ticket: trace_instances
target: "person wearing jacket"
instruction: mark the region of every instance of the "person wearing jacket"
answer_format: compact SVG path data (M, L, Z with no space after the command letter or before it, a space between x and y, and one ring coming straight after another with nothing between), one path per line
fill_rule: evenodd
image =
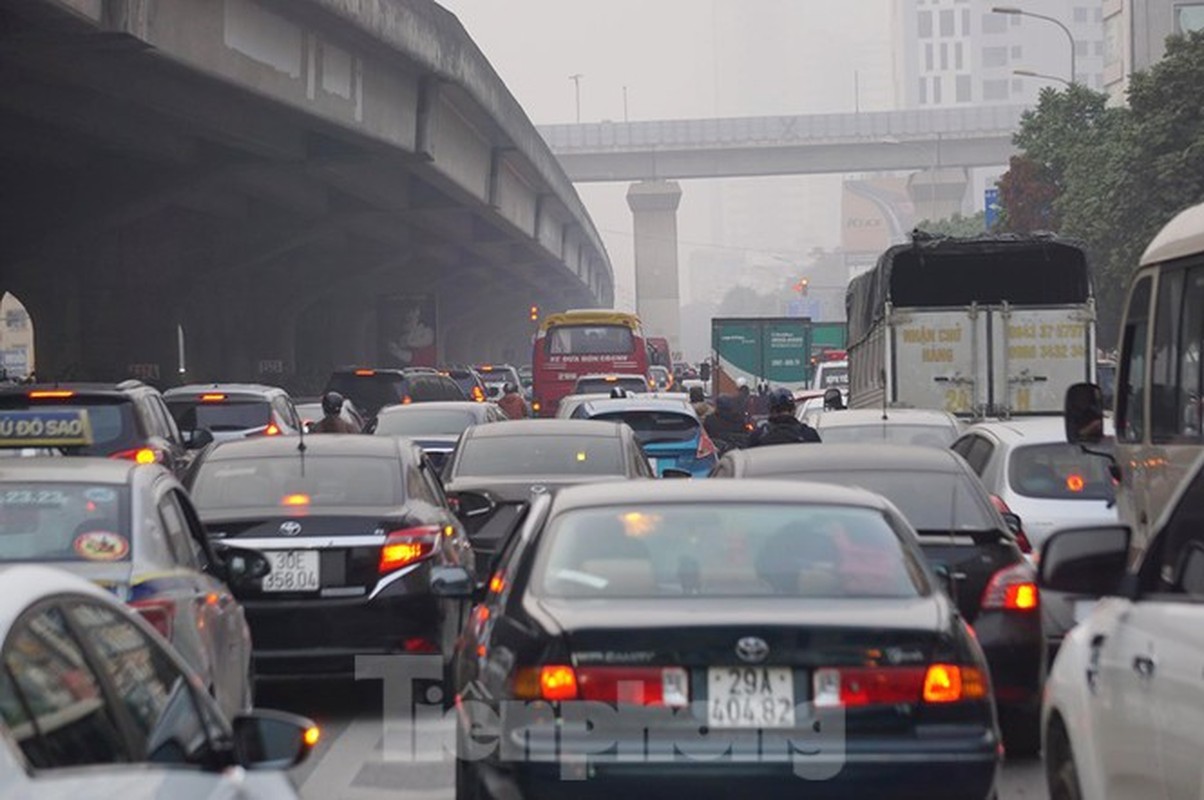
M717 398L715 410L703 420L704 429L722 452L733 448L743 448L747 443L748 437L747 418L741 409L739 397L729 395L722 395Z
M748 447L801 443L820 443L821 439L817 431L795 418L795 402L792 394L787 388L778 388L769 393L769 416L766 422L756 429L749 438Z
M516 385L510 381L504 384L502 399L498 400L498 405L510 420L524 419L529 415L526 403L521 396Z
M312 426L309 432L317 434L322 433L357 434L361 432L357 425L342 416L345 399L339 392L329 391L322 398L323 419Z

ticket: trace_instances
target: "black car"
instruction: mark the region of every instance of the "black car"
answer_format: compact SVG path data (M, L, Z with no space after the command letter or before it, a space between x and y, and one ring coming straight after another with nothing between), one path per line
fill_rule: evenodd
M529 522L508 542L486 597L466 628L455 664L458 722L457 799L504 797L587 799L625 797L987 798L991 795L1002 754L984 654L926 562L913 529L891 504L868 492L813 484L756 481L682 482L579 486L536 501ZM467 577L441 574L439 590L467 590Z
M807 444L777 446L727 453L713 472L713 477L794 479L859 487L880 494L895 504L919 534L921 546L930 563L949 576L951 589L962 617L973 629L986 654L991 670L1000 719L1009 754L1032 754L1038 750L1041 695L1047 664L1035 571L1024 555L1005 518L996 509L985 487L961 457L952 452L924 446Z
M470 399L452 379L432 369L421 368L403 369L379 369L356 367L349 367L333 371L324 391L335 391L352 401L366 419L372 419L384 406L436 401L462 401Z
M220 441L257 436L296 435L301 432L301 421L293 401L285 390L278 387L255 384L205 384L175 387L165 391L163 398L185 440L191 442L197 431L208 431L216 441Z
M506 421L467 429L444 471L446 492L467 527L475 549L484 559L488 559L524 516L532 495L555 491L562 487L582 483L656 477L631 428L621 423L580 420L543 419Z
M116 384L82 383L40 384L0 388L0 410L35 410L53 408L68 411L82 410L87 413L92 445L66 448L67 454L94 456L133 460L139 463L160 463L181 478L186 475L192 456L159 391L137 380L129 380ZM201 440L190 446L201 447L208 442Z
M369 654L442 653L448 660L461 623L463 603L437 600L429 591L429 572L435 566L458 565L474 572L474 557L462 527L448 506L435 471L414 443L387 437L327 434L300 439L276 437L227 442L209 450L197 470L191 488L197 510L213 541L262 552L271 561L271 571L259 584L235 592L245 609L252 632L256 677L260 680L318 677L347 678L355 676L355 656Z
M418 404L390 406L381 409L371 426L370 432L374 434L409 438L420 446L437 469L442 470L462 433L470 426L506 421L507 417L496 404L489 402L462 402L434 402Z

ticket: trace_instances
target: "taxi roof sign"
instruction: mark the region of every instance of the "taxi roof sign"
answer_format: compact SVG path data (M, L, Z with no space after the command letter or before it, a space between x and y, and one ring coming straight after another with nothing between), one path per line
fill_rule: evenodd
M39 408L24 410L0 410L0 448L69 447L91 446L94 440L89 418L86 409L54 408Z

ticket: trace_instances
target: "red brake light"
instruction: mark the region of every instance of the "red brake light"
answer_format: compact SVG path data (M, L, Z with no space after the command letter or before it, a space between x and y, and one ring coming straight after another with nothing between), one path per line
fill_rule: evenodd
M28 393L29 399L64 399L73 397L76 392L67 390L36 390Z
M141 465L151 464L163 461L163 455L158 451L151 448L136 448L113 453L108 458L119 460L129 460Z
M1024 564L1017 564L999 571L993 575L983 592L981 604L982 610L999 610L1023 612L1035 612L1039 607L1040 603L1038 587L1032 578L1031 570Z
M696 459L702 459L709 458L717 454L716 447L704 428L700 427L700 435L698 447L696 453Z
M813 676L814 703L819 707L862 707L880 705L893 705L923 701L929 703L943 703L980 699L986 696L986 681L981 671L976 668L938 663L923 667L844 667L818 669Z
M480 386L473 386L471 391L472 399L476 402L485 402L486 396Z
M401 402L402 405L408 405L413 403L413 399L410 395L406 395L402 397Z
M375 370L367 369L358 369L354 371L354 376L365 377L371 377L376 374Z
M1085 488L1085 481L1082 475L1076 474L1069 474L1065 481L1066 488L1073 493L1082 493Z
M378 570L380 574L386 574L433 556L441 529L439 525L428 525L390 532L381 548Z
M540 697L551 702L570 700L576 700L578 693L578 684L576 674L572 666L562 665L552 665L540 667L539 676Z
M276 436L281 434L280 428L273 422L268 425L264 431L264 436Z
M227 395L222 393L209 393L200 395L200 400L203 402L222 402L227 399Z
M281 506L294 507L307 506L311 504L311 499L310 495L302 493L286 494L281 500Z
M159 599L132 602L128 605L136 611L166 640L171 641L175 611L175 605L173 601Z

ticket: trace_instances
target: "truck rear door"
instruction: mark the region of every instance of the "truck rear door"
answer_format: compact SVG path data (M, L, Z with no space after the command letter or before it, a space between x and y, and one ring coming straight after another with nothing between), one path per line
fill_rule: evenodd
M1089 308L1075 305L1052 307L1005 307L991 309L992 330L991 351L993 366L993 397L989 399L996 414L1061 413L1065 391L1071 384L1093 380L1095 346Z
M886 367L891 370L892 404L920 408L943 409L955 414L969 414L986 402L988 367L985 348L988 316L984 309L970 308L932 310L895 310L892 321L892 339L893 357Z

